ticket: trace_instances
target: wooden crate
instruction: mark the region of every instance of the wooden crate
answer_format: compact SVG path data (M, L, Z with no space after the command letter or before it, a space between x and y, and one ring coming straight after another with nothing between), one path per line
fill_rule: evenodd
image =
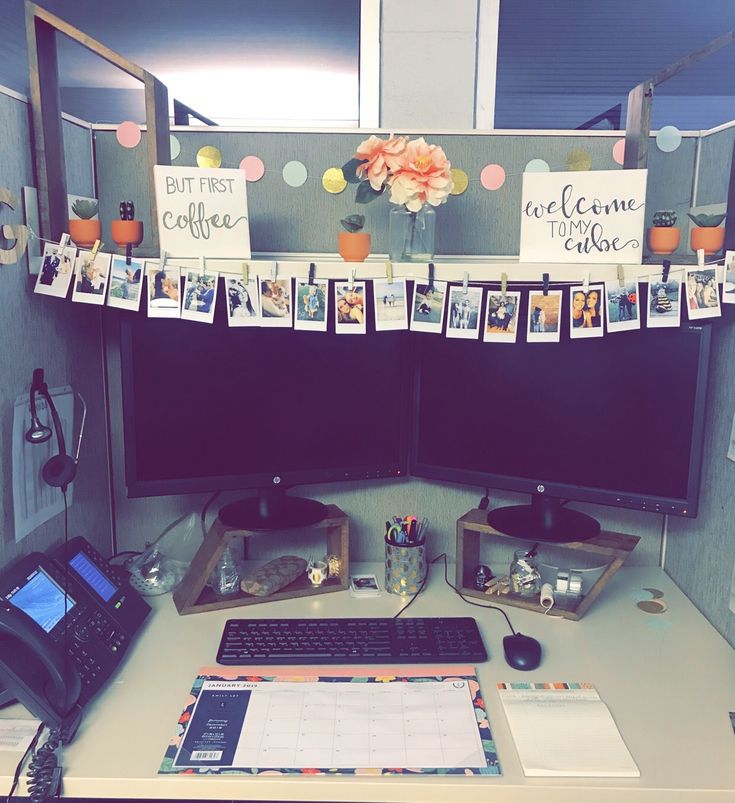
M349 589L349 519L338 506L328 505L326 518L308 528L325 531L325 554L335 554L340 560L340 575L336 578L330 578L318 587L312 586L305 573L283 589L267 596L256 596L241 591L225 599L218 599L206 583L226 546L234 539L263 535L263 531L230 529L217 518L212 525L181 583L174 592L173 598L179 614L185 614L327 593Z
M545 613L546 609L540 605L538 596L531 598L522 598L511 595L487 594L474 588L473 583L476 566L481 563L480 556L481 538L488 537L517 540L496 530L487 523L487 510L473 509L457 520L456 565L456 584L463 595L497 603ZM608 559L608 564L597 581L585 595L574 599L567 598L564 605L556 604L546 614L579 621L611 577L623 563L640 539L636 536L621 533L601 531L597 537L584 542L554 543L553 547L603 556Z

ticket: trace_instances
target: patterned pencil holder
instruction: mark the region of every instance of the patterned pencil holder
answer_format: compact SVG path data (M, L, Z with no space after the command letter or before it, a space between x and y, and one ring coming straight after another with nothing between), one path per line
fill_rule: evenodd
M409 544L396 545L392 543L385 538L385 588L392 593L402 595L415 595L419 590L426 576L427 567L425 553L425 541Z

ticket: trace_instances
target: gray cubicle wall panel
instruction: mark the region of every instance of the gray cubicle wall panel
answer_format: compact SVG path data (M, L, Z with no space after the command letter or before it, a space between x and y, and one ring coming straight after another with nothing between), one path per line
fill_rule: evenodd
M735 139L735 123L729 127L705 136L701 140L700 161L698 181L698 189L696 201L698 205L718 204L727 202L729 179Z
M366 215L366 229L373 234L373 253L387 253L389 201L384 197L364 206L354 204L354 185L335 196L324 191L321 182L325 170L345 163L368 132L313 133L301 132L219 132L215 129L174 132L181 144L181 152L173 165L196 166L196 152L204 145L215 145L222 153L222 167L238 167L244 155L258 155L266 165L263 179L248 184L252 250L267 252L335 252L340 217L359 211ZM566 170L569 157L578 149L589 153L593 170L622 169L612 159L612 147L619 137L594 135L461 134L426 134L427 140L443 147L453 166L467 172L470 182L467 191L438 208L437 254L517 255L519 248L522 175L527 162L538 157L545 160L553 171ZM117 214L119 201L131 199L150 233L145 136L135 149L123 149L117 142L114 131L96 130L96 158L102 217L106 227ZM695 149L693 140L685 138L680 148L672 154L652 153L647 206L652 210L662 208L688 209ZM480 184L481 169L492 162L503 166L507 176L503 188L487 192ZM282 167L290 160L302 161L309 173L306 183L296 189L283 182ZM146 237L140 252L152 256L150 237Z
M44 367L50 387L69 384L83 395L89 407L78 475L73 485L74 501L70 511L69 526L71 535L83 534L102 551L108 555L111 543L109 476L107 465L106 415L102 361L100 313L96 308L33 294L34 277L29 277L24 258L20 263L2 266L3 303L0 307L0 330L3 334L3 347L0 359L0 530L0 566L5 566L18 555L45 549L63 538L63 520L60 515L42 525L17 546L14 541L11 452L13 407L16 396L28 393L33 368ZM21 202L22 186L33 186L28 103L0 91L0 186L9 189ZM89 130L67 122L64 129L69 187L80 194L93 195ZM22 208L12 211L3 206L0 212L0 223L23 223Z

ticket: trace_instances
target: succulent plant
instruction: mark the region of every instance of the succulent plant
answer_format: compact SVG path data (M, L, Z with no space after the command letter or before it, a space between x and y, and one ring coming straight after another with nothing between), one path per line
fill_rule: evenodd
M724 213L716 214L707 214L703 213L695 215L687 212L689 218L691 219L696 226L705 228L716 227L722 223L726 216Z
M653 213L652 225L655 227L660 227L667 228L675 226L677 219L677 215L675 211L671 210L660 210Z
M72 212L80 219L88 220L93 218L97 214L98 208L98 202L94 200L88 200L78 199L72 203Z
M363 229L365 222L365 216L360 214L352 214L339 221L345 230L351 233L355 233L360 231Z

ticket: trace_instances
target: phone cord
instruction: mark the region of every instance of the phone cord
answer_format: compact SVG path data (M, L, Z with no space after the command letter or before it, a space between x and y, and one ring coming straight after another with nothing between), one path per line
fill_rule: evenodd
M61 736L59 729L52 729L45 743L33 754L27 774L28 782L27 786L31 803L43 803L53 797L57 796L59 792L61 776L61 767L59 767L56 752L60 744Z

